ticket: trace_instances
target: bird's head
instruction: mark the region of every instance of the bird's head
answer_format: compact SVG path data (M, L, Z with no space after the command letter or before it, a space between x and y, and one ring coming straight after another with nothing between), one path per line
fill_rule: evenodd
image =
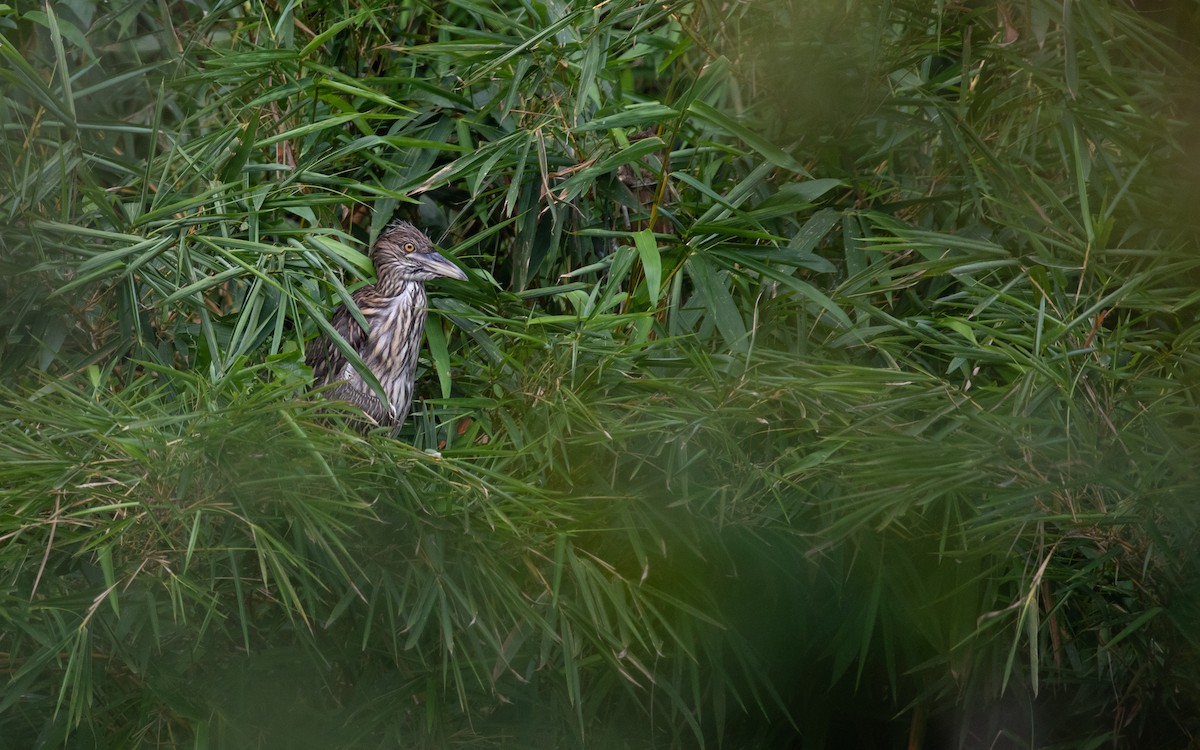
M467 280L466 274L434 249L430 240L424 233L408 222L397 220L389 224L377 240L372 252L372 256L381 282L387 278L414 281L423 281L439 277L447 277L462 280Z

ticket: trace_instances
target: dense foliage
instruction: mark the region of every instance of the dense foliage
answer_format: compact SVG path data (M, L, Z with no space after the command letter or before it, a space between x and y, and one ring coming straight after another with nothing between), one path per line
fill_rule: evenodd
M0 681L0 738L11 747L1183 747L1200 735L1198 362L1200 350L1195 160L1184 125L1195 111L1189 5L1134 8L1123 2L641 2L317 0L313 2L67 0L0 4ZM393 214L414 220L469 272L469 282L435 281L417 414L399 439L344 429L345 406L312 396L303 348L372 268L363 251Z

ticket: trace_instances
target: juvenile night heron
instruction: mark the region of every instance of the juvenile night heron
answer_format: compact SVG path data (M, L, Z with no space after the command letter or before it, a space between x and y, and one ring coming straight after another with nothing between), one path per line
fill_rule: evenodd
M351 297L369 325L365 332L345 305L337 309L332 320L332 327L359 355L382 386L388 400L386 407L328 336L323 336L308 347L307 358L314 369L315 386L335 385L323 392L327 398L347 401L356 405L376 423L398 429L406 418L412 401L416 363L426 318L427 298L424 281L438 277L468 279L462 271L433 249L430 239L413 225L398 220L390 223L376 241L371 253L377 274L377 283L359 288Z

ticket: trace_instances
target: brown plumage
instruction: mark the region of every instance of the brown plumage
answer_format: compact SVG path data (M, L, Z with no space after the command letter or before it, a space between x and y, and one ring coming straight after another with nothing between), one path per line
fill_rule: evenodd
M314 370L315 385L319 387L334 384L323 393L328 398L348 401L356 405L376 423L397 428L404 423L412 401L415 369L425 323L427 300L424 282L435 277L467 278L463 272L434 250L428 236L405 221L393 221L380 235L372 251L378 283L360 288L351 297L369 325L366 332L344 306L337 309L331 322L334 329L359 355L383 387L388 399L386 406L365 382L336 345L325 335L309 346L306 357Z

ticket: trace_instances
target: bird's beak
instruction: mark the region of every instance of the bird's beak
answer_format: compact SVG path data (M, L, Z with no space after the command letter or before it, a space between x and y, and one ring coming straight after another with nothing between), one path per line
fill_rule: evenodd
M419 260L420 264L431 274L465 281L469 278L464 272L443 256L436 252L424 254L413 254L410 258Z

